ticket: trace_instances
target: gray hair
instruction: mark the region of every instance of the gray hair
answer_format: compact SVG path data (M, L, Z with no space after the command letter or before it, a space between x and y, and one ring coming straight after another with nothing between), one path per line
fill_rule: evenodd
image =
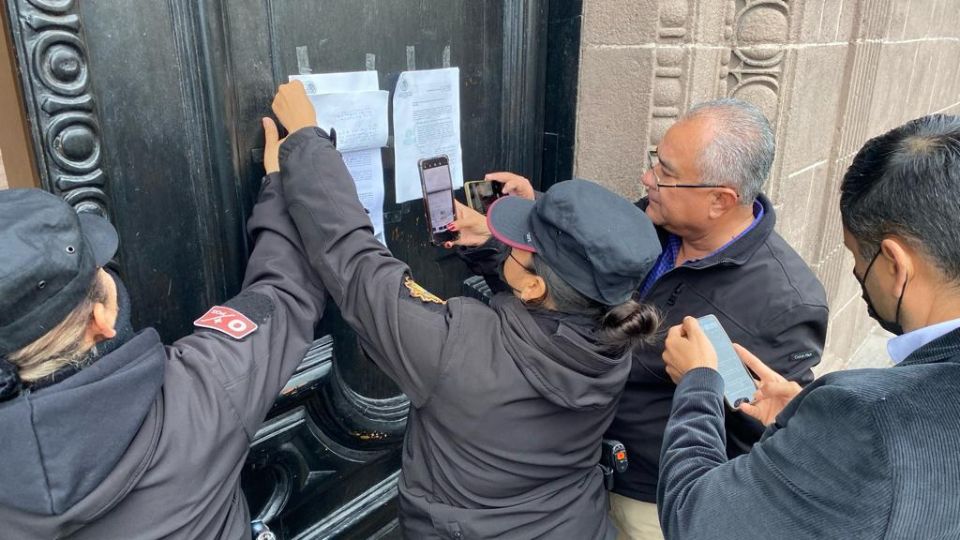
M889 235L899 236L922 252L954 282L960 282L960 154L960 116L931 115L913 120L865 143L846 172L841 187L840 210L843 224L857 241L862 258L869 260L879 252L882 239Z
M709 118L715 122L715 135L699 159L703 184L731 186L739 193L741 205L752 204L761 191L773 163L775 152L774 136L769 122L759 108L747 102L732 98L725 98L700 103L692 107L681 117L680 121L702 118Z

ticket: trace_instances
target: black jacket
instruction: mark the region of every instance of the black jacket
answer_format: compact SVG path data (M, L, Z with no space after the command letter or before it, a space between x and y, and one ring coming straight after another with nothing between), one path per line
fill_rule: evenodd
M629 354L607 357L591 336L596 329L573 317L528 311L513 295L498 295L490 306L461 296L440 304L408 283L410 269L374 238L371 222L358 201L355 186L337 151L318 129L303 129L291 135L281 148L281 167L291 215L300 232L311 261L346 320L357 333L366 352L411 399L399 486L401 525L406 538L544 538L581 539L613 538L615 532L606 513L606 495L598 463L602 434L609 425L629 370ZM304 203L314 200L326 202L315 208Z
M286 213L279 182L268 180L247 226L255 242L240 294L225 303L260 326L256 331L238 340L214 330L202 329L165 347L154 329L146 329L109 354L62 381L0 404L0 539L59 538L93 539L116 538L236 539L250 537L250 517L240 485L240 474L250 443L277 395L303 358L323 308L324 296L302 253L299 237Z
M761 194L758 199L764 208L764 215L758 224L720 252L670 270L655 283L642 300L663 310L665 329L680 323L684 316L716 315L733 342L741 344L787 378L805 385L813 380L812 367L819 363L826 335L828 308L824 289L805 262L774 230L775 212L768 199ZM614 492L642 501L655 502L661 446L675 388L665 371L661 345L635 349L632 370L615 419L606 436L624 442L628 451L629 469L616 478ZM742 414L728 409L726 416L727 451L731 457L745 453L761 437L763 426ZM637 204L646 208L646 199ZM667 232L660 230L662 240Z
M955 330L921 347L892 368L848 370L826 374L808 386L787 405L749 454L727 462L722 442L722 381L714 370L700 368L689 372L680 383L665 438L659 500L661 521L666 539L728 538L843 539L958 539L960 530L960 330Z

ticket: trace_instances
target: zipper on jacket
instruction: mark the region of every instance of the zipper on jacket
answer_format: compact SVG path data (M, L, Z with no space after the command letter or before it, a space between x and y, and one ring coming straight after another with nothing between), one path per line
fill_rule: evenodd
M675 288L671 294L666 302L667 306L674 306L679 296L683 289L685 284L681 281Z

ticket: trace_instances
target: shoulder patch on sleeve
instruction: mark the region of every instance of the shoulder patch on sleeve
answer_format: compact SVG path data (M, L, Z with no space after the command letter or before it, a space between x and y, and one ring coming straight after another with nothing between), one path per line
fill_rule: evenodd
M194 325L201 328L206 328L218 331L235 339L239 340L253 333L258 329L258 325L237 310L223 306L214 306L198 319L194 321Z
M253 333L273 314L274 305L271 299L265 295L259 293L244 291L221 306L213 306L193 323L196 327L216 330L235 339L240 340Z
M441 299L432 293L428 291L416 282L409 276L405 276L403 284L412 298L418 299L425 303L446 304L446 301Z

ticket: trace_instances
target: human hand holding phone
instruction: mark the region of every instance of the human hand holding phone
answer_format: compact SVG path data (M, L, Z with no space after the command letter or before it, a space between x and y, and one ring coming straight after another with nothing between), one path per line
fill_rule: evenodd
M778 373L770 368L748 350L738 344L734 344L734 348L745 366L749 368L759 379L758 388L754 395L754 402L741 405L740 410L765 425L773 423L777 416L794 397L801 392L802 388L795 382L787 380Z
M531 183L527 178L511 172L493 172L485 175L485 180L495 181L503 184L502 193L506 195L518 196L530 200L534 200L535 193Z
M449 249L455 246L463 246L468 247L479 246L483 244L490 238L491 234L487 226L486 217L482 214L455 200L456 214L456 218L448 227L449 230L460 234L455 240L444 242L443 247Z
M458 236L456 232L449 229L456 216L454 204L453 189L449 161L445 154L431 158L426 158L419 160L418 167L420 174L427 225L431 235L431 242L435 245L443 245L447 242L456 240Z
M683 319L682 324L673 326L668 332L662 357L665 363L667 373L674 383L678 383L688 371L701 367L705 367L717 370L717 353L713 346L694 317L687 316Z

